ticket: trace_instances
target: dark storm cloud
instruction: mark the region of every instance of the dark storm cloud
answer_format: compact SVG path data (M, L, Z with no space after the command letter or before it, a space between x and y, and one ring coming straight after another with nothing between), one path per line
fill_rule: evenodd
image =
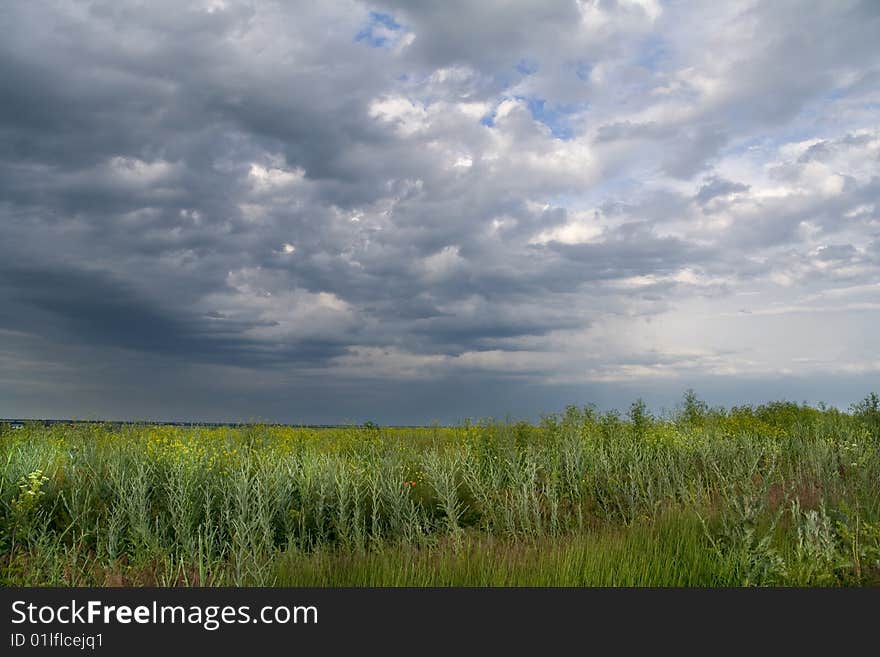
M57 345L86 345L130 349L150 354L200 362L220 362L241 366L272 367L280 362L304 364L323 361L344 352L344 344L330 339L309 339L292 342L271 343L247 338L244 334L248 329L273 326L277 322L254 320L234 320L216 312L199 315L162 299L150 298L132 286L100 271L77 270L46 265L39 269L4 265L0 266L0 297L5 301L0 310L0 322L9 329L47 338Z
M3 297L6 302L3 311L3 324L14 329L44 331L51 337L67 336L73 342L85 341L110 346L162 352L187 352L199 345L194 328L182 318L162 311L139 296L126 285L112 279L104 273L67 270L12 268L5 266L0 270Z
M776 285L801 286L804 295L818 295L834 284L868 285L877 278L876 204L880 174L876 111L880 64L876 2L849 2L803 10L789 2L688 8L647 0L556 2L375 2L297 3L53 2L46 0L0 6L0 365L0 415L67 396L107 409L164 416L163 405L185 408L187 398L206 415L237 399L283 415L285 398L330 411L320 395L367 399L390 408L392 391L430 396L490 382L498 402L508 389L525 400L524 377L537 387L659 367L690 372L729 371L732 349L713 343L697 358L670 332L653 335L661 352L643 357L640 329L661 314L670 325L691 299L714 299L750 285L772 306ZM217 399L192 389L220 372L231 381L208 386ZM146 390L158 386L175 389L179 402Z

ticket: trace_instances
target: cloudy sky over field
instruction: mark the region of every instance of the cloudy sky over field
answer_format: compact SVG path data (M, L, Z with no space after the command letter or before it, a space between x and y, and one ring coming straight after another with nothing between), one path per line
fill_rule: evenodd
M493 415L533 416L574 402L624 407L637 395L670 408L688 386L716 404L783 398L845 404L880 388L880 7L877 1L684 3L651 0L379 2L32 2L3 3L0 14L0 416L230 420L427 422Z

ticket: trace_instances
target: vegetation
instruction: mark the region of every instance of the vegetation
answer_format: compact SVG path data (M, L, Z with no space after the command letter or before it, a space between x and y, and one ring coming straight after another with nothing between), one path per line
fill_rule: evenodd
M408 429L375 426L321 429L250 425L233 428L30 424L20 429L0 426L0 582L6 585L371 585L632 585L636 586L879 585L880 577L880 405L874 394L845 411L785 402L728 409L711 408L688 390L678 412L662 418L652 416L643 401L634 402L626 416L571 407L536 424L485 421L458 426Z

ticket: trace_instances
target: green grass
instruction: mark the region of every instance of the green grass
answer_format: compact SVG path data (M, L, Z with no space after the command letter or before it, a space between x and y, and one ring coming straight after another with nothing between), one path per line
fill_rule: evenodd
M642 523L627 529L610 528L559 537L519 541L478 534L420 549L405 544L357 553L333 551L308 554L287 553L274 563L278 584L286 586L720 586L737 584L735 569L715 556L701 525L695 518L676 516L652 524Z
M607 586L880 585L880 410L873 395L845 412L788 403L712 410L690 394L676 416L655 419L637 401L626 416L573 408L535 424L490 422L418 429L381 428L374 425L322 430L252 425L235 428L75 425L0 427L0 584L15 585L553 586Z

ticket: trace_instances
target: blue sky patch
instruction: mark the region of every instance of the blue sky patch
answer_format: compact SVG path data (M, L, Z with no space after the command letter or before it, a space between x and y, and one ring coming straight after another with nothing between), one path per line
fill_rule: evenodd
M563 140L568 140L574 137L574 132L567 120L570 115L586 108L587 104L567 105L558 105L549 103L544 99L536 97L514 96L515 100L525 101L533 119L547 126L555 138ZM495 127L496 106L491 112L483 116L480 120L480 124L489 127Z
M646 38L639 44L639 48L635 63L640 66L651 71L657 71L664 60L668 58L669 54L667 44L663 39L656 36L651 36Z
M576 109L568 107L551 104L544 99L532 97L533 98L519 98L525 100L533 119L542 123L550 129L553 136L559 139L566 140L571 139L574 135L570 125L567 123L568 115Z
M575 74L581 81L588 81L593 69L593 65L591 63L584 61L578 61L573 63Z
M526 59L522 59L514 67L517 72L525 76L532 75L538 71L538 66L536 62Z
M390 33L398 32L402 29L400 24L389 14L372 11L369 13L370 23L355 35L355 42L363 42L375 48L386 48L391 47L396 39L391 38Z

